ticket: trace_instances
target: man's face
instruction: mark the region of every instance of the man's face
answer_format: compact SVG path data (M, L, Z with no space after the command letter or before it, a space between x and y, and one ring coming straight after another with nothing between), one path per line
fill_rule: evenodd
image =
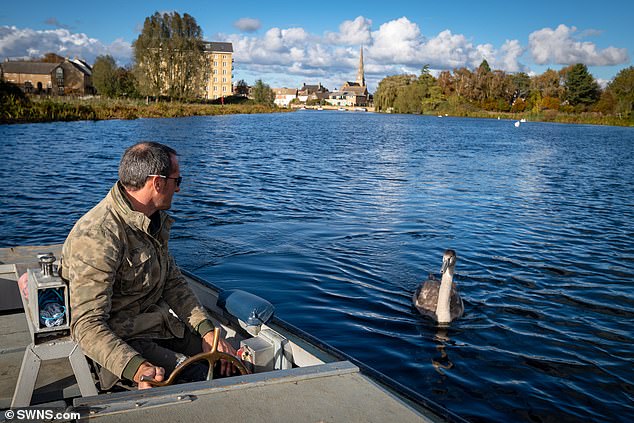
M159 210L168 210L171 206L172 200L174 193L180 191L175 178L180 177L180 171L178 159L176 155L171 155L171 163L172 171L168 178L163 179L164 185L159 197L158 206Z

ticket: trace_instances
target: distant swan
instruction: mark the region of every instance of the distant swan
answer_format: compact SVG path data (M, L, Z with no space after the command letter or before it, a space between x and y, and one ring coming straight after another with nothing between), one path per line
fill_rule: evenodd
M443 256L443 262L441 270L442 277L440 282L430 279L422 283L417 289L413 296L413 303L420 313L429 317L435 320L439 323L448 323L462 316L464 309L463 302L453 282L454 270L457 258L455 251L448 249Z

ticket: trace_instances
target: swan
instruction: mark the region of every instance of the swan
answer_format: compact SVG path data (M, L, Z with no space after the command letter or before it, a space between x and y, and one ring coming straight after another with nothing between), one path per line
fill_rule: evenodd
M462 316L464 309L463 302L453 282L454 270L457 258L456 254L454 250L449 249L444 252L441 273L442 277L440 283L430 278L422 283L417 289L413 296L413 304L421 314L431 317L439 323L448 323Z

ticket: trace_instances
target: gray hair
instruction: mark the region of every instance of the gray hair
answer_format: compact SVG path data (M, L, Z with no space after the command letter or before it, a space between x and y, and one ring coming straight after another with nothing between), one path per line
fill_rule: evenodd
M125 188L133 191L141 189L144 185L149 175L158 175L169 176L172 170L172 166L171 155L177 155L175 150L165 145L155 142L144 141L146 142L140 142L126 149L121 159L119 167L119 179Z

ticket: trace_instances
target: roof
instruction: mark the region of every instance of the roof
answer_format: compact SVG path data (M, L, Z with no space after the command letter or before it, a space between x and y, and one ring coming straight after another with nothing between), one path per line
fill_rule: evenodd
M341 91L344 91L349 93L353 93L357 95L366 95L367 93L367 88L364 86L360 86L356 85L358 86L344 86Z
M233 50L232 43L228 42L204 42L205 50L209 52L232 53L233 53Z
M1 64L3 72L6 73L33 74L51 74L55 68L61 65L61 63L45 63L39 62L17 61L8 61Z
M76 59L70 60L70 61L73 65L85 74L88 75L92 75L92 71L90 66L84 61L80 59L74 58Z
M293 88L273 88L273 92L274 91L276 95L296 95L297 93L297 89Z
M326 92L327 90L326 88L319 83L318 85L308 85L304 83L303 87L302 87L298 90L305 95L307 94L311 94L317 92Z

